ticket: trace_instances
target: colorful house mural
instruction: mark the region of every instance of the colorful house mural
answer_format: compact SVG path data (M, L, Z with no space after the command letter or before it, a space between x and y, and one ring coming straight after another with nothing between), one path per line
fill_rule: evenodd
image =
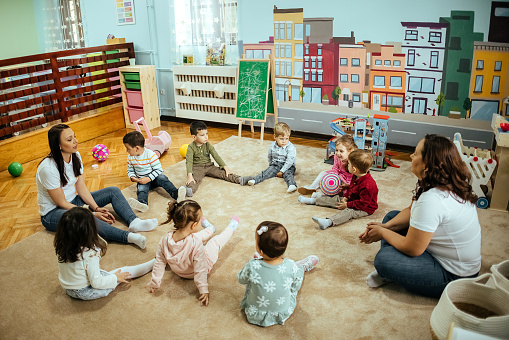
M341 88L340 105L352 107L363 107L362 102L362 94L364 90L366 61L366 47L360 44L339 44L339 68L338 73L339 85Z
M381 45L381 52L375 52L371 53L370 94L370 109L375 110L389 112L395 109L395 112L405 112L405 86L406 82L405 59L405 55L401 53L394 53L394 46L390 45Z
M436 99L440 93L442 83L446 36L448 24L444 23L412 22L402 22L404 34L402 47L402 51L405 56L405 70L407 75L405 112L418 113L418 114L431 115L438 114L438 106L436 103Z
M269 37L269 41L261 41L258 43L253 43L243 44L243 54L245 54L246 58L255 59L266 59L270 53L273 57L275 52L274 43L274 37Z
M473 32L474 22L474 11L451 11L451 17L441 17L439 22L449 25L447 32L446 43L446 55L444 61L444 75L441 92L445 94L445 101L440 111L440 115L448 116L452 108L455 111L460 111L462 119L466 117L466 111L463 107L463 103L469 95L469 90L470 78L472 67L472 61L474 45L474 41L483 41L484 34Z
M499 113L507 116L508 112L509 94L509 43L485 42L474 42L473 64L470 83L469 96L472 102L470 113L470 118L474 119L491 121L493 113Z
M372 68L371 61L371 54L374 52L381 53L381 44L376 43L372 43L369 41L364 41L361 43L365 48L366 56L365 75L364 79L365 79L363 94L362 103L364 107L369 108L370 98L369 96L371 83L370 82L371 66Z

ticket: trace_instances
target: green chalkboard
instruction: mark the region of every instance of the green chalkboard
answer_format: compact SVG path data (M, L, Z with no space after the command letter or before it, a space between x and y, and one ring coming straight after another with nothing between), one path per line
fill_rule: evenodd
M274 113L274 101L273 101L270 60L239 59L238 80L237 107L236 114L236 118L242 119L266 122L266 113Z

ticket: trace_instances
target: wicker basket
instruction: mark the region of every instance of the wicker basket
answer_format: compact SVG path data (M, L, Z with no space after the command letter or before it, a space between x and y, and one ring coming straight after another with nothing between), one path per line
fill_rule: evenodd
M493 275L493 278L498 286L499 287L504 290L509 294L509 260L508 260L496 265L491 266L491 271Z

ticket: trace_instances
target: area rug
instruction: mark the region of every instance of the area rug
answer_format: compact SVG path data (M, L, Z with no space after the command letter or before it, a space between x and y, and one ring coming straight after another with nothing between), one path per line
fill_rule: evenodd
M52 245L54 234L42 231L0 252L0 339L113 339L124 338L147 339L186 339L190 338L229 339L279 338L304 339L430 339L429 318L438 300L416 296L392 284L376 289L368 288L364 279L373 269L373 260L380 244L361 245L357 239L368 221L380 221L387 212L408 206L416 180L410 170L410 162L399 161L400 167L371 173L379 186L379 209L371 216L351 221L342 226L319 230L311 219L312 215L324 217L333 213L333 209L300 204L297 200L298 193L287 194L284 179L274 178L253 187L238 185L206 177L193 198L200 203L208 220L221 232L233 214L240 216L240 226L230 241L222 250L217 263L209 276L210 306L201 308L197 299L199 293L193 281L180 278L167 267L160 290L151 295L144 286L150 281L150 274L120 286L106 298L88 302L75 300L67 296L59 285L57 264ZM237 282L236 275L255 252L254 229L263 219L281 222L289 230L289 245L285 256L297 261L313 253L321 258L318 266L306 274L295 311L284 326L259 327L249 324L239 306L246 288ZM232 171L242 175L255 175L267 167L267 152L270 142L232 136L215 147ZM491 266L509 258L509 239L507 235L507 213L478 210L482 228L482 273L487 272ZM153 259L160 238L172 228L170 223L146 233L147 247L144 251L132 245L109 244L107 253L101 261L101 268L108 270ZM320 171L331 169L330 165L324 163L325 147L320 149L297 145L297 170L295 178L299 186L309 184ZM142 218L157 218L161 224L165 220L167 203L171 198L158 188L149 195L150 211L138 215ZM165 170L165 174L178 186L185 182L185 160ZM135 186L123 190L125 197L136 197ZM118 228L126 228L121 222L116 222Z

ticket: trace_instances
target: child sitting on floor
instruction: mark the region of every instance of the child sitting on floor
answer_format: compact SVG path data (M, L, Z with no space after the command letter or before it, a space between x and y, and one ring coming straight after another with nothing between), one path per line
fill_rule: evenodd
M186 188L182 185L178 190L173 184L164 174L158 157L155 152L145 147L145 139L141 132L135 131L126 134L123 138L123 142L129 155L127 159L127 171L128 175L132 181L137 183L137 200L133 198L127 199L131 208L144 212L149 211L148 200L148 196L149 190L161 187L167 191L173 199L180 201L185 199L186 193Z
M121 283L128 283L127 279L134 278L144 275L152 270L155 259L139 265L119 268L108 272L100 269L99 262L102 256L106 254L107 243L98 235L95 217L89 209L78 207L74 207L65 212L60 220L55 234L54 245L58 259L59 279L61 286L70 297L83 300L91 300L105 297L110 293Z
M206 124L201 121L196 121L190 124L190 132L193 137L193 142L188 145L186 156L186 162L187 178L186 185L188 189L187 196L190 197L197 191L200 184L204 177L208 176L225 180L229 182L237 183L243 185L247 184L244 181L245 177L239 176L230 171L226 164L219 155L213 146L208 141L208 133ZM210 156L212 156L219 166L216 166L211 160ZM249 180L251 176L246 179Z
M277 222L265 221L258 225L255 232L256 251L255 258L250 260L237 275L239 283L247 285L245 295L241 303L241 308L245 311L248 322L261 326L270 326L276 324L283 324L292 315L297 303L296 296L302 284L304 272L312 269L317 265L319 258L313 255L309 256L303 260L296 262L292 260L283 258L288 242L288 233L284 226Z
M173 220L175 230L169 232L161 238L156 255L156 261L154 265L151 282L147 285L151 294L160 287L161 282L167 262L174 273L183 278L193 278L200 294L199 299L201 305L208 306L209 302L209 293L207 279L208 275L217 261L219 252L233 235L239 223L238 216L232 216L229 224L222 233L212 238L215 228L203 217L203 213L199 204L192 200L186 200L179 203L168 202L168 219L165 224ZM208 240L207 245L202 243Z
M373 165L373 157L370 152L363 150L357 150L350 153L348 160L348 170L354 177L344 197L338 195L333 197L324 196L320 198L324 206L336 208L342 211L330 217L324 219L316 217L312 218L319 226L322 230L332 226L337 226L346 222L351 219L358 218L373 214L378 207L377 202L378 189L376 183L369 172L370 167Z
M288 125L285 123L280 122L275 125L274 130L274 141L269 148L268 157L269 167L261 173L246 182L251 186L259 183L267 179L275 177L284 178L285 181L288 187L287 192L291 193L297 190L296 183L294 179L296 159L296 148L289 140L291 131Z

